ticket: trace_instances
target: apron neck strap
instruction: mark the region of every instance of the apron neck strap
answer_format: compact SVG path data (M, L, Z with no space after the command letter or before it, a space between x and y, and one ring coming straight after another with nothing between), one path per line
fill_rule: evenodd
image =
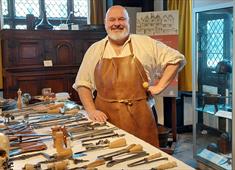
M103 49L101 53L101 60L103 58L105 49L107 45L108 41L109 40L107 40L104 45ZM131 38L128 43L129 43L130 51L132 56L134 56L133 52L133 48L131 40Z

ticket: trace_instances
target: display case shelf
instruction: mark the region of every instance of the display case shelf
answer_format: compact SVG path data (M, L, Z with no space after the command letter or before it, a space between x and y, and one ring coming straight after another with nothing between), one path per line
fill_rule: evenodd
M230 105L218 105L218 110L217 112L214 105L207 105L204 107L197 107L196 110L197 111L203 112L213 115L220 117L223 117L228 119L232 119L232 109ZM222 114L223 113L225 114Z

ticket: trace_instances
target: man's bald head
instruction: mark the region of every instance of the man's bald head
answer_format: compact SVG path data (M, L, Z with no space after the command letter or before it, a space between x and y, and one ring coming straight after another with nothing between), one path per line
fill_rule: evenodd
M109 16L111 12L112 15L112 13L119 12L123 12L123 14L128 21L129 21L129 16L127 11L124 7L119 5L116 5L111 7L107 10L105 18L106 21Z

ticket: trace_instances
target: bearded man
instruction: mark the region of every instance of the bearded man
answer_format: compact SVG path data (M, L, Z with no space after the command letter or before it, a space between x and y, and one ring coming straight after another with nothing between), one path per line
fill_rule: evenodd
M105 28L108 35L103 39L93 44L87 51L78 72L73 88L77 90L82 103L91 120L102 122L108 121L120 128L157 147L159 146L157 124L147 100L147 92L153 95L161 93L170 83L175 77L178 72L186 64L184 56L177 51L156 40L144 35L130 34L129 16L125 8L121 6L117 5L108 9L105 19ZM153 84L159 74L161 77L157 84ZM97 95L94 101L92 93L96 89Z

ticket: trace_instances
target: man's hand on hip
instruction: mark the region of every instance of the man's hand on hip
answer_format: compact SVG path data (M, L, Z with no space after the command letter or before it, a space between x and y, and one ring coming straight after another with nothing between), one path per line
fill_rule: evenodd
M97 110L91 110L93 111L89 111L88 114L89 118L93 121L102 122L106 122L107 121L107 117L106 114L101 111Z

